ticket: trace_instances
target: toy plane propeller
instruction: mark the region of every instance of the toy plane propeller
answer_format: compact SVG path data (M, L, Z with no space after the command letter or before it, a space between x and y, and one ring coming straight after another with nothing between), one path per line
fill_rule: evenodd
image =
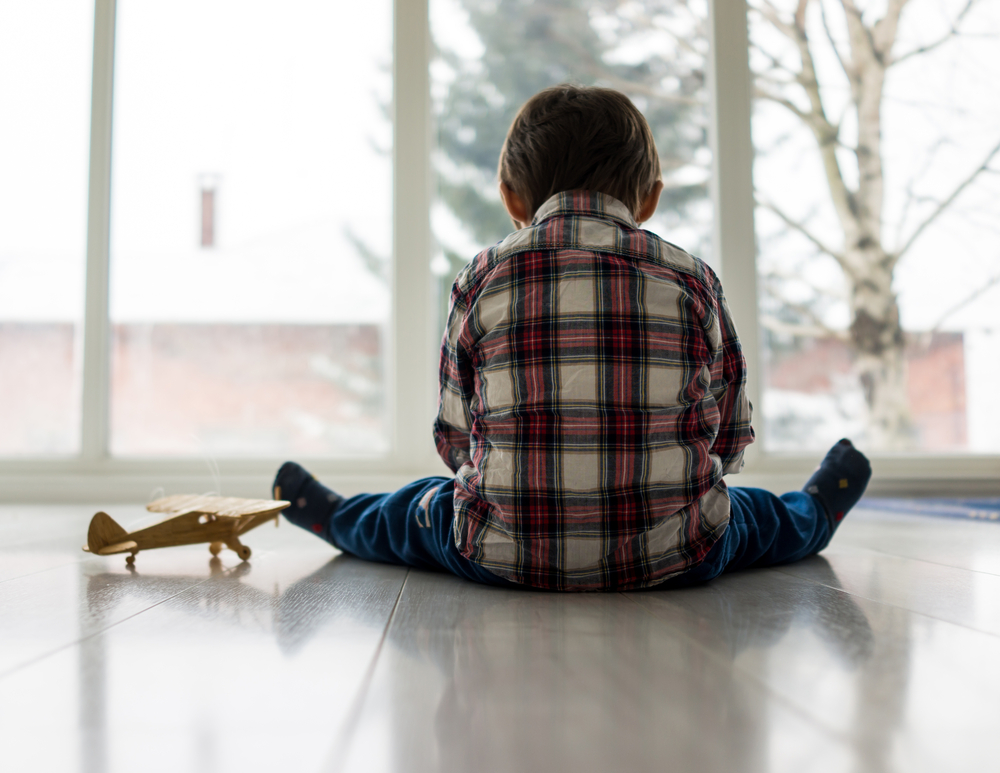
M130 553L126 560L127 565L134 564L136 554L142 550L164 547L204 543L208 543L211 555L218 555L225 546L234 551L244 560L250 559L251 549L240 542L239 536L273 518L277 526L279 513L289 506L290 502L279 500L261 500L201 495L175 495L155 500L147 505L148 511L169 514L169 518L151 526L129 533L104 512L96 513L90 523L86 544L82 550L99 555Z

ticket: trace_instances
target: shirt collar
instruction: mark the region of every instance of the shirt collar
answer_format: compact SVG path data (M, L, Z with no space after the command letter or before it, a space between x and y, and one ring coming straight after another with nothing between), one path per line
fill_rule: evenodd
M630 228L636 229L639 227L631 213L621 201L600 192L580 190L575 190L555 194L543 203L536 212L531 225L537 225L547 219L558 216L588 216L616 221Z

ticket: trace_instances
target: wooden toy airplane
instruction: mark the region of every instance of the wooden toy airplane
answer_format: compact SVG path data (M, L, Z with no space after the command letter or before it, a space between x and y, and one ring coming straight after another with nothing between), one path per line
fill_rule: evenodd
M200 495L175 495L155 500L147 505L148 511L169 514L169 518L157 524L129 533L104 512L97 512L90 522L87 541L82 550L101 555L132 553L125 559L128 566L134 564L136 554L141 550L173 546L208 543L211 555L218 555L224 547L228 547L246 561L251 555L251 549L240 542L239 536L273 518L277 526L279 513L289 506L290 502L279 500L260 500Z

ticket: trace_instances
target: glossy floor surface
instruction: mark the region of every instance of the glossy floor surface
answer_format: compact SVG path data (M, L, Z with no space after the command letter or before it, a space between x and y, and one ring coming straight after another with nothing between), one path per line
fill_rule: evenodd
M122 556L94 557L80 551L94 507L0 506L0 771L25 771L366 771L517 771L899 772L1000 770L1000 525L867 510L853 512L825 553L792 566L733 574L694 589L624 594L561 595L495 590L446 576L355 561L291 525L261 527L244 538L255 554L244 564L228 551L211 561L205 545L143 552L130 573ZM126 529L144 520L140 506L108 510Z

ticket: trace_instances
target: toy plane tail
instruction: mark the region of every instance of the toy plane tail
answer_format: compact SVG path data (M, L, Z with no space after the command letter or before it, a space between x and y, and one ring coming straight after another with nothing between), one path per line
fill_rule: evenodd
M128 540L128 532L104 512L99 512L92 518L88 532L88 542L84 549L99 555L106 555L130 551L137 547L136 542Z

